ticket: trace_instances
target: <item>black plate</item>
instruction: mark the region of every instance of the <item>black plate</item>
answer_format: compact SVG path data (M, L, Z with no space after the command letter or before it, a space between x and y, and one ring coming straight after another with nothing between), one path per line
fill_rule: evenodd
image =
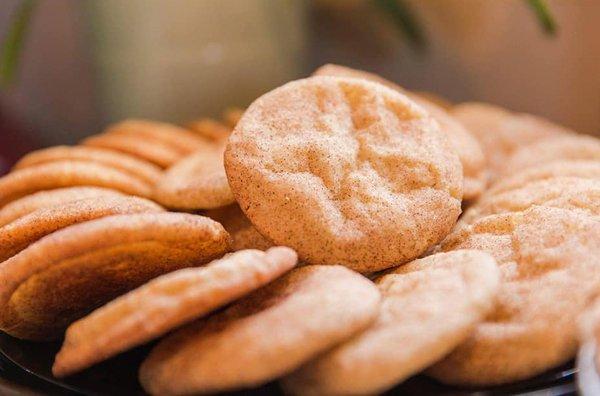
M53 377L50 370L55 354L60 347L60 343L37 343L18 340L0 332L0 356L3 360L4 375L19 382L29 384L38 389L42 389L45 394L81 394L93 396L118 395L136 396L145 394L137 382L137 369L142 359L146 356L151 345L144 346L128 352L67 379L57 379ZM509 395L540 391L547 396L575 395L574 370L573 363L569 364L532 379L506 386L483 389L461 389L442 385L424 376L416 376L386 394L463 396L486 395L494 396ZM258 389L242 392L246 395L283 395L275 382Z

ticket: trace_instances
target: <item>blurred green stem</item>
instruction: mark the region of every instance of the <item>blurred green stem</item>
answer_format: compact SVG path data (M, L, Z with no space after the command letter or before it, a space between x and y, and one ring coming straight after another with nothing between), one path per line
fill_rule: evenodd
M547 5L546 1L540 0L527 0L527 2L530 7L534 12L541 26L546 33L553 35L556 33L556 23Z
M11 82L15 75L22 48L30 25L29 22L36 4L38 0L24 0L18 7L16 11L11 24L2 45L0 56L0 86L5 87Z
M416 49L422 49L427 45L419 22L408 5L404 0L374 0L375 4L383 11L389 15L408 40L408 43Z
M29 29L31 16L38 0L23 0L17 9L15 15L0 49L0 86L5 87L14 79L23 45ZM409 6L404 0L372 0L378 7L388 15L407 38L410 45L414 48L420 50L426 46L426 42L421 25ZM553 36L556 31L556 23L545 0L526 0L527 4L532 9L545 32Z
M426 45L426 41L420 23L408 4L403 0L373 0L376 5L389 16L406 37L410 45L417 49L423 49ZM533 11L540 25L545 32L550 35L554 35L556 31L556 23L553 16L550 11L546 1L542 0L526 0L526 2Z

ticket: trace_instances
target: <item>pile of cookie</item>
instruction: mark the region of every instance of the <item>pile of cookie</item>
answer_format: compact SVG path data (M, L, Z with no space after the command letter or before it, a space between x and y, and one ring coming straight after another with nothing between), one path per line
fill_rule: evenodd
M449 385L485 386L509 383L531 377L572 359L579 344L578 321L600 290L600 158L600 142L537 117L479 103L451 104L428 94L411 92L376 75L336 65L324 65L309 78L290 82L258 98L245 110L228 110L222 121L202 119L183 126L136 120L121 122L75 146L44 149L25 156L0 183L0 329L17 338L39 341L65 338L52 369L57 377L69 376L137 346L159 339L141 366L138 379L148 394L183 395L251 388L275 380L290 394L370 394L382 392L420 372Z

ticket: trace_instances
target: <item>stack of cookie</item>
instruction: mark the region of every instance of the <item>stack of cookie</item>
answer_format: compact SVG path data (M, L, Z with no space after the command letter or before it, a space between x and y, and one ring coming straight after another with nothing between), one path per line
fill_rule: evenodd
M0 258L3 262L0 268L2 302L1 329L14 336L34 340L48 340L61 337L69 324L97 307L161 274L185 267L200 265L222 255L230 249L230 237L221 225L205 217L180 213L170 213L151 200L155 186L162 176L162 168L178 161L191 152L212 143L187 130L167 124L131 120L114 125L101 134L88 139L79 146L59 146L32 152L20 160L9 174L0 179Z
M5 241L0 250L0 329L14 336L35 341L66 336L52 368L56 376L68 376L136 346L161 338L140 367L139 378L146 392L163 395L209 393L254 387L277 379L290 394L370 394L383 392L420 371L447 384L474 386L502 384L531 377L571 359L578 345L576 322L600 287L600 275L595 258L600 251L600 142L531 115L517 114L485 104L441 105L426 95L411 92L378 76L338 65L325 65L307 79L293 81L258 98L245 110L228 110L222 122L202 118L183 127L144 121L125 121L84 142L84 146L52 148L28 155L0 182L0 237Z
M600 274L596 259L600 253L600 172L600 140L579 135L533 116L513 113L487 105L477 104L462 104L452 112L479 136L490 161L489 170L491 185L478 201L465 212L455 230L440 246L443 251L468 248L485 250L497 259L503 274L503 280L495 310L473 333L469 340L429 371L433 376L445 382L456 384L479 385L509 382L529 377L565 362L573 357L578 343L577 319L600 288Z

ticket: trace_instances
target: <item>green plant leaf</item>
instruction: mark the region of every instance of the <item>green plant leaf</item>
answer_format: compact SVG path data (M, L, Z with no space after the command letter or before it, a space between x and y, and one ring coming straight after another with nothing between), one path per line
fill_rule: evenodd
M0 57L0 85L4 87L8 85L13 79L15 75L21 53L22 47L29 29L30 21L32 14L38 0L24 0L19 6L14 15L13 19L1 48Z
M408 43L414 48L420 50L424 49L426 46L426 41L420 23L408 5L404 0L374 0L375 4L390 17L398 28L406 37L408 39Z
M550 35L554 35L556 33L557 27L555 20L545 0L527 0L527 3L531 9L532 9L536 16L540 25L545 32Z

